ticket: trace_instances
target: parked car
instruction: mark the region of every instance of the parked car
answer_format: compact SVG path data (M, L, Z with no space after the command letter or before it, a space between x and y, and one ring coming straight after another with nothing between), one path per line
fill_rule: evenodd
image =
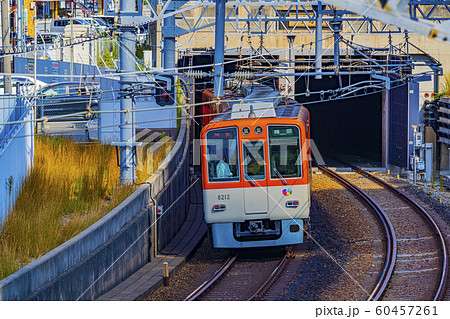
M105 32L109 27L100 23L95 19L91 18L74 18L73 21L74 26L76 25L81 26L85 26L87 29L92 28L92 32ZM70 26L72 19L68 18L61 19L55 19L51 21L50 30L51 33L56 33L63 34L65 31L67 26Z
M62 82L50 84L44 87L38 92L36 113L36 117L40 118L44 116L48 117L66 115L74 113L98 110L99 96L99 91L100 85L96 83ZM83 114L79 115L70 116L54 120L83 120L92 118L92 114Z
M100 20L104 21L107 25L109 27L113 27L114 25L115 20L114 16L97 15L93 18L97 20L97 21Z
M111 24L107 23L104 19L95 17L93 19L99 24L104 27L107 28L113 27L114 21L113 24Z
M50 28L50 32L55 33L63 34L66 26L70 25L72 20L73 19L67 18L64 18L60 19L55 19L51 21ZM74 18L73 20L73 24L76 25L88 25L90 24L86 21L82 20L83 19Z
M38 33L37 36L37 43L38 45L43 44L54 44L55 40L57 41L58 40L61 38L61 34L59 33L54 33L56 32L50 33L52 32L48 33L47 32L45 33Z
M11 79L12 81L12 94L16 94L17 92L17 85L19 85L20 89L19 91L20 95L30 95L34 93L35 89L35 83L34 78L30 76L14 75L13 75ZM4 95L4 78L2 75L0 78L0 95ZM46 85L48 84L44 82L36 79L37 90L39 90Z

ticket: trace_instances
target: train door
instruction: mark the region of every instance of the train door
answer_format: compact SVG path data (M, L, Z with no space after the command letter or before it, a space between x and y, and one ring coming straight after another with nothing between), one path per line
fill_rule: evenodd
M272 125L268 127L268 133L270 173L269 204L269 214L271 218L289 219L294 217L297 212L309 209L309 191L304 191L308 186L307 179L303 179L302 155L300 129L294 125Z
M247 140L242 143L244 186L244 209L246 215L259 214L267 214L268 210L267 186L267 182L265 164L265 148L266 146L263 140Z

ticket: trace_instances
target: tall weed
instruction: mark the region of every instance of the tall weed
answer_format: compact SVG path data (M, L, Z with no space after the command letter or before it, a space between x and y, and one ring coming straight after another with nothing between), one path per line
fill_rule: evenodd
M119 186L120 170L117 166L115 148L104 144L83 144L77 143L66 137L53 138L44 136L35 138L35 151L34 164L24 181L15 204L4 224L0 234L0 279L4 278L35 259L55 248L82 231L98 220L125 199L137 188L133 185Z

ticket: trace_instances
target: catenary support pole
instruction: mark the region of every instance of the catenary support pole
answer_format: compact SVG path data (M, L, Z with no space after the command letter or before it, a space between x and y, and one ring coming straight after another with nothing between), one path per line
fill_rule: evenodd
M173 72L175 68L175 63L176 57L175 52L175 46L176 42L175 35L175 15L174 15L164 18L163 35L163 65L164 69ZM166 11L167 14L169 14L175 10L171 3Z
M72 6L71 18L71 22L70 29L71 33L70 44L70 69L71 81L74 81L73 74L74 56L74 34L73 25L74 11Z
M216 27L215 34L215 44L214 67L214 96L223 96L224 79L223 77L224 69L223 71L224 63L224 52L225 30L225 6L226 0L217 0L215 10Z
M342 22L340 21L335 17L335 19L334 20L330 22L333 31L334 41L334 66L337 73L339 69L339 60L340 50L339 46L340 40L340 34L342 26Z
M122 97L120 103L121 114L120 139L120 176L121 184L128 184L133 183L135 177L134 152L133 152L135 133L135 129L133 123L133 112L129 112L134 109L132 94L128 94L131 86L135 79L133 73L135 70L136 61L135 60L135 26L127 26L122 24L120 28L121 32L120 51L120 70L121 74L120 79ZM135 1L120 0L120 8L121 12L130 12L135 11Z
M289 47L289 51L288 60L289 58L288 68L289 72L294 73L295 73L295 62L294 45L295 35L290 35L288 36L287 36ZM286 87L286 95L291 98L295 99L295 76L286 76L287 80Z
M24 1L22 0L18 0L17 3L17 41L16 45L19 50L19 52L24 52L25 46L24 35L23 20L24 22L23 15L23 11Z
M334 66L336 70L339 68L339 32L335 32L334 35Z
M435 93L439 93L439 72L440 74L439 70L434 70L433 85L433 89Z
M317 6L315 10L316 12L316 20L315 41L315 71L319 73L322 69L322 18L323 14L322 13L322 3L319 1ZM322 79L322 75L319 74L315 76L315 79Z

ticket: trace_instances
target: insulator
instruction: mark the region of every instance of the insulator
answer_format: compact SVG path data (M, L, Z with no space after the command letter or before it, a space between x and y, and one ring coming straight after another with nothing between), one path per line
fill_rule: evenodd
M313 69L313 67L309 66L299 65L301 66L297 66L296 65L295 70L302 71L307 71L311 69Z
M194 78L203 78L203 72L199 70L190 70L185 73L186 78L187 77L196 79Z
M245 79L249 79L253 77L253 74L249 71L237 71L234 73L234 77L238 80Z

